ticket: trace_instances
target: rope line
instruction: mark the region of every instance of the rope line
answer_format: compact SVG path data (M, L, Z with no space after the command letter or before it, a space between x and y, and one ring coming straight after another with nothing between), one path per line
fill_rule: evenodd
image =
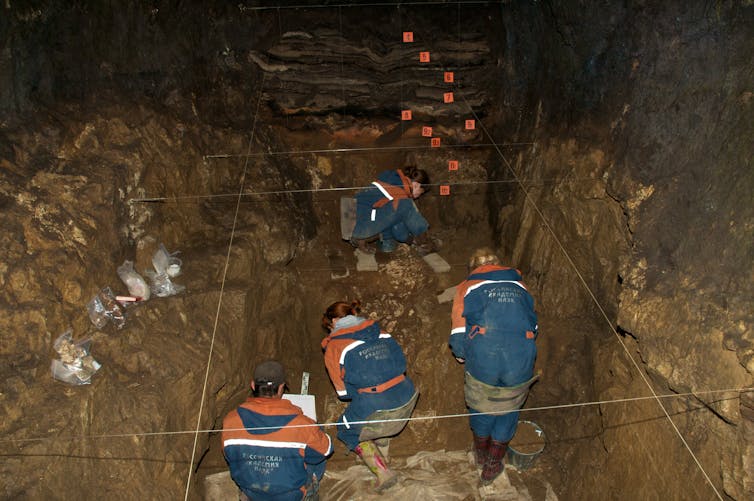
M361 186L351 186L327 188L296 189L276 190L257 192L245 192L241 194L245 197L290 194L335 192L344 191L357 191L369 188L375 188L372 184ZM129 199L127 203L147 203L205 199L237 197L237 193L222 193L220 194L188 195L165 197L149 197L133 198ZM448 186L452 187L484 185L517 184L519 180L488 180L486 181L467 181L432 183L425 185L431 187ZM550 179L544 179L537 182L532 182L526 186L532 187L544 186L557 183L564 180L561 178L554 178ZM598 181L598 179L590 177L582 178L570 178L571 181Z
M723 498L678 428L647 378L621 338L606 312L596 297L571 257L568 253L551 226L518 176L511 164L500 149L496 148L497 153L504 162L510 172L516 180L524 194L525 200L529 202L575 272L580 281L605 320L639 375L650 391L683 444L691 456L706 480L718 498L722 501ZM493 138L466 99L462 96L484 133L494 142Z
M433 147L425 145L393 146L367 147L341 148L335 148L304 150L291 150L238 154L209 154L201 156L203 160L214 159L229 159L249 156L253 157L276 156L291 156L309 154L342 153L376 152L389 151L412 150L434 150L464 148L487 148L496 146L505 147L530 146L535 143L523 142L512 142L499 144L489 143L457 144L445 144L438 147Z
M661 398L671 399L685 397L725 393L742 393L754 391L754 387L737 388L697 391L638 397L630 397L615 399L552 405L526 408L511 411L489 412L477 412L476 415L501 415L512 412L538 412L550 410L569 409L602 405L636 402ZM55 441L66 441L96 439L147 437L185 435L195 433L216 433L222 430L214 429L198 429L196 430L162 431L154 432L126 433L69 436L65 437L38 437L21 439L11 438L0 439L0 443L21 443ZM411 422L469 417L470 413L447 414L436 416L425 416L411 417L404 419L391 419L349 422L349 424L383 423L398 421L407 421ZM343 422L328 422L303 425L291 425L290 428L322 427L331 427L344 426ZM245 430L254 431L258 430L279 429L278 425L267 427L256 427L227 429L232 431Z
M196 454L200 425L205 401L213 351L218 326L219 322L225 283L229 266L237 222L244 190L247 169L249 162L249 156L245 161L240 181L240 186L232 225L221 283L214 323L207 359L207 366L205 372L199 410L197 414L197 422L188 474L184 501L188 500L190 489L194 462ZM260 89L251 132L246 152L250 152L253 144L260 103L262 100L262 92L267 73L263 73L260 85Z
M301 9L355 7L366 7L421 6L448 5L458 4L461 5L476 5L503 4L506 0L462 0L432 1L410 1L406 2L374 3L338 4L295 5L269 6L260 6L248 7L241 4L238 7L241 12L250 11L257 11L278 9Z

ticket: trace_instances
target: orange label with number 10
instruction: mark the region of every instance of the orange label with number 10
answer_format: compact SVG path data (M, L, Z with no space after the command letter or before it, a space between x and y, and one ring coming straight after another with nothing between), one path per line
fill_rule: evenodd
M450 195L450 186L448 185L441 185L440 188L440 195L441 195L445 196Z

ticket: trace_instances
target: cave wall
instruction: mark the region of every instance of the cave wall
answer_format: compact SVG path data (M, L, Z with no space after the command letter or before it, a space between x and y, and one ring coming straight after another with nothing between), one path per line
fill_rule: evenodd
M541 31L508 23L506 81L514 90L516 81L536 82L538 93L530 99L524 92L511 92L500 115L502 122L515 125L520 141L529 134L538 141L525 157L509 158L513 169L531 185L527 190L604 309L610 321L658 394L750 387L752 382L752 304L754 192L751 146L753 65L749 57L754 39L751 2L634 4L567 10L566 3L544 2L542 11L531 12L532 6L511 6L532 14L530 26L555 28ZM754 481L752 474L752 394L735 392L668 401L665 405L719 491L738 500L752 496ZM710 488L671 428L655 421L666 421L660 408L655 404L620 408L603 407L603 442L610 453L604 468L616 467L630 491L650 495L661 485L671 493L685 492L687 485L664 478L662 466L651 462L656 482L647 486L648 471L624 466L646 464L647 449L638 443L648 438L667 445L668 458L709 493ZM590 303L561 253L540 243L551 237L520 192L489 198L501 209L492 217L499 229L500 247L542 280L536 283L545 308L565 304L564 297L580 297L583 309ZM595 398L649 394L646 386L616 340L613 346L602 344L595 352ZM535 183L558 172L563 179L542 189ZM619 488L593 482L586 492ZM497 175L511 175L507 165L495 166ZM568 492L579 492L574 479ZM634 425L650 418L644 427Z
M58 498L61 493L80 493L82 485L94 496L122 496L125 483L134 497L169 498L184 490L193 449L195 464L208 447L209 434L200 432L195 448L193 434L159 435L163 432L215 428L227 409L245 395L253 364L285 350L292 371L308 365L311 354L303 345L284 345L279 330L297 331L302 309L297 275L284 266L315 232L316 221L301 215L312 213L307 195L243 199L234 215L241 185L261 191L311 185L309 174L284 159L257 158L251 168L243 156L211 163L203 157L208 152L249 150L249 131L236 132L193 120L189 123L144 104L94 99L88 103L57 104L55 110L33 112L28 126L4 127L2 144L13 145L0 156L3 232L0 309L3 338L2 434L21 441L5 445L10 457L0 468L3 484L4 498ZM127 292L115 270L126 259L134 261L139 273L151 268L151 257L160 242L183 257L183 274L174 280L189 292L166 298L155 297L126 311L126 326L94 329L85 306L101 287L110 286L116 294ZM103 366L87 386L71 387L51 379L52 341L68 329L76 340L91 338L91 354ZM256 141L278 149L268 131L257 131ZM124 433L125 437L83 438L114 433ZM208 363L211 368L204 393L204 376ZM153 202L133 201L146 196L159 198ZM227 251L235 224L233 252ZM264 295L260 291L260 277L265 277Z
M532 202L538 207L659 393L751 385L752 210L751 99L752 6L750 1L712 4L682 2L589 5L573 2L509 2L499 8L505 32L491 39L499 92L486 102L496 141L536 139L536 146L508 157L530 193L528 202L517 188L487 193L501 251L524 271L541 307L570 318L600 314L551 239ZM231 5L113 4L4 3L0 20L0 115L16 132L4 128L0 149L3 173L4 260L2 278L7 335L3 353L12 372L4 394L5 434L22 430L23 407L14 405L17 397L75 408L80 420L69 423L61 416L49 416L24 434L34 437L45 428L65 434L100 433L114 419L140 428L194 428L177 415L155 421L131 414L137 400L152 402L147 413L159 415L161 400L182 395L165 380L187 389L202 387L196 372L213 328L209 319L183 320L179 313L197 310L197 304L178 299L135 311L136 334L95 336L95 354L122 379L143 372L145 380L114 402L91 399L71 389L62 398L46 373L50 341L69 325L82 334L89 326L80 306L101 284L115 281L113 267L132 255L143 266L157 240L167 239L169 248L206 249L207 262L185 271L192 287L221 283L230 211L213 203L143 206L126 204L134 192L232 192L243 166L200 159L206 151L245 151L247 137L226 129L222 141L208 127L252 128L250 117L260 76L258 66L241 56L268 48L281 29ZM228 308L245 313L221 326L220 333L249 328L248 338L219 355L220 362L243 370L212 376L209 415L223 415L221 407L243 390L254 355L279 351L273 320L301 310L298 303L280 306L295 286L295 278L280 268L312 234L312 225L281 229L270 222L308 212L304 201L283 198L270 214L252 200L243 202L238 237L246 250L230 256ZM752 401L745 393L725 400L702 396L673 406L673 415L716 484L732 497L742 499L752 493ZM566 488L570 494L635 490L645 474L646 449L631 443L645 441L650 428L626 425L657 414L656 407L603 408L601 441L608 453L603 469L626 474L584 480L574 471ZM98 474L105 456L134 478L156 478L146 465L118 460L117 453L61 443L56 450L35 444L25 449L47 474L48 484L18 483L7 495L48 494L75 484L77 472L106 491L108 482ZM607 330L586 333L599 341L590 361L596 374L589 399L646 394L645 386ZM177 363L174 369L137 349L176 335L153 329L163 316L184 324L193 342L174 339ZM268 159L252 182L257 187L302 186L312 182L297 168ZM149 110L139 110L133 123L117 118L134 114L133 109L106 109L111 96L149 97L159 112L169 109L176 122L159 123ZM670 493L684 492L683 478L700 478L681 447L668 464L682 464L684 474L663 485ZM248 280L268 271L280 288L266 300L248 295ZM179 491L182 469L165 465L190 460L176 452L156 475ZM487 170L494 179L511 173L494 155ZM43 111L66 99L89 104L61 112ZM673 432L658 424L658 442L678 444ZM89 213L80 209L107 200L113 211ZM81 469L48 456L81 455ZM193 300L213 304L219 295L216 287ZM116 395L117 380L100 378L97 384ZM188 403L170 400L186 417L194 414ZM73 471L67 480L50 480L64 468ZM171 165L187 165L176 178ZM591 463L574 451L574 462ZM266 340L259 351L253 339Z

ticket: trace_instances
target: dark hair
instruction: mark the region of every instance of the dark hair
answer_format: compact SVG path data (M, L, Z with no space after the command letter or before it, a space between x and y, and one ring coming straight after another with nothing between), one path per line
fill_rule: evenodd
M426 186L430 181L428 173L424 169L419 169L414 165L410 165L404 167L401 169L405 176L411 180L417 182L423 186Z
M322 320L322 327L328 332L333 325L334 320L350 315L358 315L361 311L360 306L362 305L358 299L351 302L350 304L346 302L340 301L334 303L329 306L323 315Z
M277 393L280 386L286 384L284 383L277 385L271 383L257 384L255 381L255 388L252 392L254 397L264 397L268 398L275 397Z

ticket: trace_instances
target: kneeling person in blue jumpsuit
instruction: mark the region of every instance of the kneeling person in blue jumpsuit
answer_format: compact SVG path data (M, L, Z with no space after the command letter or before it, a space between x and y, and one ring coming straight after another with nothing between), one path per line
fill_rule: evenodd
M390 334L381 331L380 326L373 320L368 320L358 316L360 310L358 300L352 303L336 302L328 307L322 318L322 325L329 333L322 343L326 368L339 398L352 401L338 421L338 437L351 450L357 453L377 478L377 490L382 491L395 484L398 479L397 474L390 470L384 457L372 440L359 441L364 425L355 422L367 420L375 411L399 408L410 402L415 392L414 383L405 375L406 360L401 347Z
M381 252L393 252L397 247L399 242L415 244L418 251L423 254L431 252L433 244L429 239L427 232L429 225L417 208L414 201L424 193L429 182L428 174L423 170L411 165L402 169L385 171L379 174L378 180L372 183L375 186L361 190L356 195L356 223L351 236L351 243L364 252L375 253L371 241L379 239L378 248Z
M520 408L526 399L529 387L534 381L533 372L536 355L537 318L533 300L522 281L519 270L501 266L498 257L489 248L481 248L472 254L468 268L474 270L457 288L452 311L452 328L449 342L452 352L459 362L465 363L465 396L470 415L470 424L474 437L474 453L478 465L482 467L482 483L492 482L503 470L503 459L517 426Z
M254 395L225 417L222 431L223 452L230 469L231 476L241 491L240 501L313 501L318 499L318 487L325 470L326 458L333 452L330 437L312 420L304 415L301 409L282 397L285 385L284 367L276 361L268 361L257 366L251 386Z

